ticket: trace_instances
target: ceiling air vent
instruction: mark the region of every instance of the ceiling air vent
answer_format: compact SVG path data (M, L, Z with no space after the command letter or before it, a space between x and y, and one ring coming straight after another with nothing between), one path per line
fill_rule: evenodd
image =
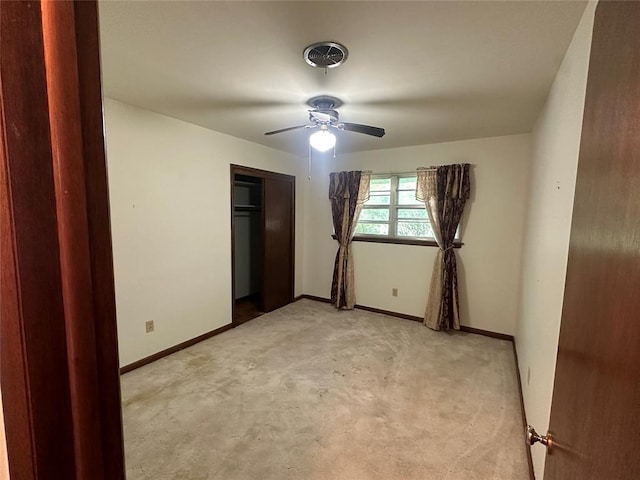
M333 42L320 42L308 46L304 51L303 55L306 62L313 67L322 68L333 68L338 66L345 62L348 56L348 51L346 47L340 44Z

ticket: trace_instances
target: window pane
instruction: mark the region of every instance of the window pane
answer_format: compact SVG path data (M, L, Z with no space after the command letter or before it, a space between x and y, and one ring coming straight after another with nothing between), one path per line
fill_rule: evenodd
M433 238L433 232L429 223L427 222L420 222L398 221L397 230L398 236L407 237L422 237Z
M360 214L359 221L387 221L388 223L389 217L389 210L387 209L368 208L364 208Z
M389 228L389 224L359 223L355 231L356 234L375 235L388 235Z
M401 190L414 190L415 192L416 186L417 177L413 176L415 177L400 177L398 183L398 189Z
M397 212L398 219L423 219L427 220L428 216L427 212L425 208L418 208L410 209L404 208L406 209L398 209L398 214Z
M402 191L398 192L398 205L424 205L424 203L415 199L415 191L411 191Z
M365 201L365 205L390 205L390 196L388 192L371 192L369 200Z
M434 237L427 213L423 202L415 199L415 192L417 180L416 175L402 176L392 175L391 177L381 178L371 178L370 183L370 197L361 212L355 234L387 237L392 230L397 237L406 238L434 239ZM390 224L392 217L395 225Z
M391 188L391 178L372 178L370 181L370 192L379 191L389 191Z

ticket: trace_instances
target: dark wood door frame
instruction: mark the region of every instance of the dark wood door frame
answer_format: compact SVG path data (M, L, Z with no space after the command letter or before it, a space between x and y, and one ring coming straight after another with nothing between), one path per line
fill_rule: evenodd
M125 478L123 453L114 290L107 179L104 150L97 8L96 2L0 2L0 242L0 382L3 399L9 468L11 479L119 480Z
M295 177L288 175L234 164L230 164L230 201L231 223L231 257L232 273L231 277L232 287L232 324L236 326L235 314L235 228L234 207L235 203L234 194L234 183L236 175L243 175L255 177L263 179L263 207L262 212L264 224L264 179L276 179L292 181L293 185L293 197L291 215L293 228L291 230L291 269L290 273L291 277L291 302L294 298L295 280Z

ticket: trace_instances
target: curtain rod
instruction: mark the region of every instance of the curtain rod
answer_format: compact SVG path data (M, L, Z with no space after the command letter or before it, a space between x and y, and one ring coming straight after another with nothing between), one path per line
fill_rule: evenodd
M377 172L370 170L362 170L362 173L370 174L374 176L379 176L402 175L412 175L419 171L434 171L439 168L436 166L432 166L428 167L419 167L414 170L408 171L383 172ZM474 167L473 163L468 165L471 167Z
M363 171L363 173L371 173L371 175L375 176L379 176L402 175L415 175L417 171L424 171L435 170L438 168L436 167L429 167L427 168L419 168L415 170L410 171L392 172L379 172Z
M418 167L417 170L420 171L425 171L436 170L440 167L436 166L431 166L427 167ZM457 164L445 164L440 166L444 166L461 165L467 165L471 168L475 167L475 164L467 163L461 163Z

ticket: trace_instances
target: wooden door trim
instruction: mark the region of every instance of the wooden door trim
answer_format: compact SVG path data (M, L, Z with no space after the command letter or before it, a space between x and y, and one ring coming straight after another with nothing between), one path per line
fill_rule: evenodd
M124 479L124 471L113 281L106 171L102 127L97 11L96 2L0 2L0 139L2 143L0 162L1 275L0 318L0 381L3 398L9 470L12 479Z
M120 381L114 274L108 180L105 152L100 57L99 21L97 3L93 1L74 2L76 51L79 82L80 110L82 125L82 146L84 154L84 171L86 190L86 207L88 220L89 260L93 297L94 338L99 390L98 407L102 433L102 449L104 461L105 479L123 478L125 468L122 429L121 408L114 408L113 402L120 402Z
M0 380L3 399L9 468L11 477L35 480L49 468L59 470L61 477L75 479L69 384L59 261L48 252L58 252L58 246L46 90L46 80L39 4L16 2L1 2L0 7L0 102L2 128L2 154L0 196L2 222L0 267ZM49 446L54 444L60 447L55 454ZM41 285L37 275L49 280ZM38 181L28 182L29 175ZM27 306L26 299L34 299ZM49 376L57 381L48 381Z
M234 174L237 174L262 178L270 178L284 180L295 180L296 177L292 175L275 172L234 164L229 164Z
M290 302L294 301L295 289L295 202L296 197L295 182L296 178L295 176L234 164L230 164L230 205L231 227L231 259L232 273L231 277L232 287L232 295L231 299L232 311L232 324L235 328L238 324L235 320L235 228L234 205L235 201L234 196L234 183L236 174L251 176L263 179L263 183L262 187L264 197L264 179L276 179L291 182L292 186L292 225L290 241L291 247L290 261L291 267L290 275L291 281ZM263 224L264 222L264 204L263 206Z
M0 7L0 103L2 123L2 148L1 183L2 225L1 259L0 380L3 399L9 468L11 477L29 479L46 478L46 470L56 469L63 478L76 479L73 446L73 437L69 382L59 259L49 252L58 252L58 244L51 144L49 128L42 22L39 3L1 2ZM49 446L58 445L55 453Z

